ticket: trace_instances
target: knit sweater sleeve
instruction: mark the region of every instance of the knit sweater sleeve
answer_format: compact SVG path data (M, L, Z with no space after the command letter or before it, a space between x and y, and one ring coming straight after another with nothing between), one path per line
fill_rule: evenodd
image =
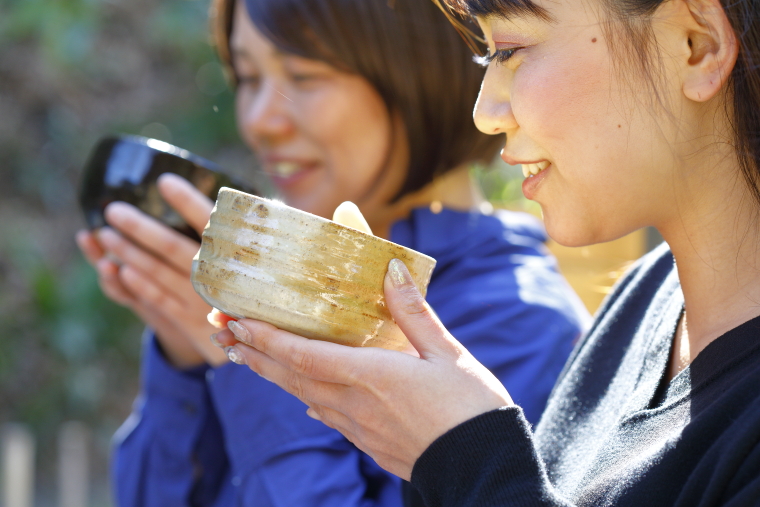
M461 424L440 437L419 457L412 471L412 483L422 495L428 507L468 507L493 506L568 507L572 505L559 496L550 483L544 467L534 446L531 429L519 407L508 407L483 414Z

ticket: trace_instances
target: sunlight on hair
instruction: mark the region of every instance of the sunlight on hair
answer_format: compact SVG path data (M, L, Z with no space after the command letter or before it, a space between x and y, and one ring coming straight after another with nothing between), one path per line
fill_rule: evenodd
M477 55L482 56L484 52L478 44L486 44L486 40L481 37L471 30L463 23L445 6L441 2L441 0L431 0L444 14L460 35L472 52Z

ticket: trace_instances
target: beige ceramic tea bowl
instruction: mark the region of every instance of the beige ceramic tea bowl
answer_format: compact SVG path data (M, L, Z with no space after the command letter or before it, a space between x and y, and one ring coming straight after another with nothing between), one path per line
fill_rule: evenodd
M293 208L281 203L223 187L220 192L209 222L203 234L201 247L193 262L192 282L196 291L208 304L233 317L258 319L301 336L353 346L371 346L397 350L405 348L409 343L393 320L384 302L383 281L391 258L401 259L408 268L418 288L425 294L436 261L426 255L340 224Z

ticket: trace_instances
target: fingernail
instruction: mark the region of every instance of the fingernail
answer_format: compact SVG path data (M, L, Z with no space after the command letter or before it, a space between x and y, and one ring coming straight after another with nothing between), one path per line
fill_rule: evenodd
M224 349L230 361L240 365L245 365L245 360L242 354L234 347L231 346Z
M314 409L310 407L310 408L307 409L306 413L309 417L318 421L321 421L321 418Z
M251 343L251 337L249 331L243 326L236 321L230 321L227 325L228 327L239 340L247 343Z
M210 341L216 346L220 348L223 348L223 345L218 341L217 337L217 333L214 333L210 335Z
M388 272L394 287L400 287L412 283L411 277L406 267L402 261L394 258L389 262Z

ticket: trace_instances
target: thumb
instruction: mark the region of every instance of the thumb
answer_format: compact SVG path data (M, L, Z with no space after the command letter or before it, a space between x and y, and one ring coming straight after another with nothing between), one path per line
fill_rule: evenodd
M181 176L171 173L165 173L160 176L158 180L158 188L162 196L170 206L176 210L188 224L201 235L209 219L209 217L214 204L208 197L199 190L190 182Z
M400 259L392 259L389 264L387 273L384 282L384 288L386 303L395 321L410 342L419 353L421 358L425 359L434 356L457 354L457 343L451 336L427 303L415 284L407 268Z

